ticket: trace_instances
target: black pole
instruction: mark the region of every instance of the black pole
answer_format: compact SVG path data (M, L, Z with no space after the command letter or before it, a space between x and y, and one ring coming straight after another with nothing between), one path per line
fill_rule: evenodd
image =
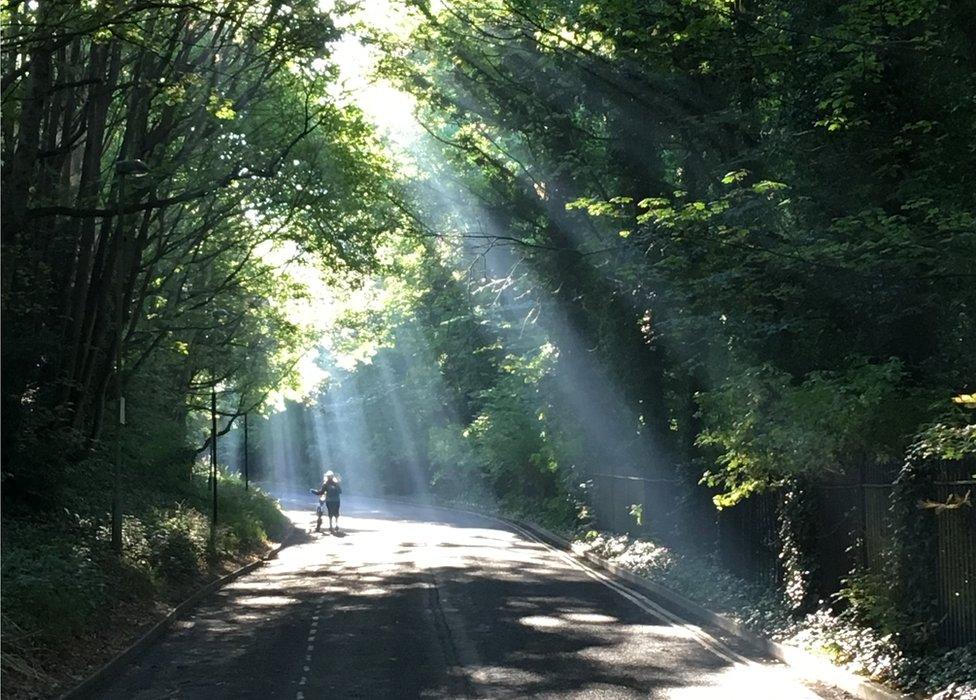
M123 257L127 244L126 216L121 216L119 225L121 235L119 263L118 288L116 296L116 334L115 381L117 404L117 432L115 439L114 469L111 502L111 549L120 556L123 548L122 531L121 482L125 417L125 401L122 381L123 365L123 350L125 318L124 304L125 296L124 276L122 272ZM122 174L119 178L119 187L118 202L125 204L127 196L126 187L127 178Z
M218 515L217 508L217 428L216 385L214 382L211 392L211 427L212 431L211 448L211 467L212 489L212 520L210 536L211 546L215 545L216 532Z
M248 456L248 413L244 412L244 443L243 466L244 482L245 490L247 491L249 487Z
M122 446L125 420L124 415L125 411L124 398L121 394L121 387L119 387L118 407L118 433L116 437L115 446L113 483L111 505L111 542L112 550L120 556L123 547L122 536L121 480L122 466ZM119 369L116 374L121 374ZM121 381L117 377L117 382Z

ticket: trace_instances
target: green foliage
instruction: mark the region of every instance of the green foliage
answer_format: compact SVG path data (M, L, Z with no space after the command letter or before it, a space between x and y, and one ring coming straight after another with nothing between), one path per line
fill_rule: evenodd
M378 141L357 107L337 104L332 89L338 77L326 46L340 37L331 13L316 2L305 0L256 12L247 6L206 2L162 15L147 6L127 7L123 23L109 5L18 5L5 10L17 41L4 43L4 59L25 69L12 75L3 95L3 159L4 211L19 234L4 238L4 280L2 299L5 338L4 373L19 380L4 383L4 504L56 500L65 471L96 453L111 429L118 391L128 395L135 432L158 430L141 454L147 460L169 465L189 458L180 453L204 440L193 423L217 384L221 412L228 420L262 407L270 393L298 385L296 366L323 330L302 305L310 299L309 281L317 273L332 278L375 269L378 241L400 228L403 219L390 200L396 188ZM53 47L51 33L74 37L71 57ZM302 260L285 272L284 258Z
M895 360L875 365L862 360L843 372L819 372L808 375L800 383L794 383L787 374L767 365L754 370L747 369L720 388L699 397L705 427L696 440L700 447L718 447L720 470L705 472L705 483L726 489L715 499L718 506L728 506L757 490L781 483L788 475L807 474L813 475L837 469L855 455L867 453L879 458L897 453L899 433L892 429L892 422L912 408L899 385L902 374L901 363Z
M813 531L817 524L818 517L808 490L809 482L794 477L786 482L782 491L778 514L778 530L780 550L780 564L783 576L782 591L784 600L791 611L806 613L816 604L811 584L817 564L812 554Z
M911 448L895 482L891 498L892 543L887 558L887 577L892 582L893 611L900 623L899 633L907 645L922 646L931 645L938 627L936 582L930 572L931 562L939 556L938 510L923 508L924 504L933 498L933 483L947 474L955 474L957 478L972 475L972 465L962 460L973 458L970 417L964 414L955 413L944 417L943 421L922 431Z
M43 640L66 639L84 629L111 596L110 579L104 568L104 552L99 550L89 541L79 540L70 533L54 527L28 523L4 524L4 552L1 565L4 594L4 614L19 627L35 635L40 633Z
M825 609L820 609L806 617L793 637L797 643L828 658L835 663L880 682L895 684L900 669L904 667L907 658L888 635L883 635L871 628L853 622L844 615L838 616Z
M220 525L209 548L209 491L192 472L195 456L207 446L211 392L215 392L222 434L243 414L265 411L273 393L294 390L302 381L297 364L318 340L324 323L308 310L320 279L373 272L380 242L403 225L388 163L359 109L336 101L337 70L329 46L341 37L333 18L349 8L302 0L263 7L206 0L167 11L141 3L18 3L3 5L3 64L23 67L4 78L2 168L4 234L2 245L3 405L4 621L24 631L21 662L32 654L54 665L56 644L131 605L146 611L154 597L179 597L229 560L251 555L286 530L286 521L270 499L220 475ZM110 547L112 493L122 494L122 555ZM116 416L124 396L127 425L119 427ZM69 676L78 669L56 667L53 675ZM14 665L28 678L32 663Z
M971 415L956 413L947 416L941 421L925 428L917 437L914 449L918 451L921 459L958 461L976 455L976 422L972 421Z
M365 367L356 371L376 393L391 385L422 439L421 460L443 494L474 490L541 498L551 470L561 489L608 470L711 487L717 507L729 507L757 492L776 489L783 494L778 532L784 578L775 603L790 614L810 611L833 591L818 591L816 486L867 464L903 459L923 431L929 456L956 457L969 450L971 427L943 418L945 397L972 391L976 340L971 262L976 256L970 175L976 165L969 143L976 85L962 57L971 42L959 23L974 16L944 4L899 2L879 14L870 3L848 0L825 13L793 0L753 5L589 3L537 0L487 4L463 1L444 8L417 6L409 36L373 33L384 54L380 72L416 97L427 133L411 150L417 172L406 205L434 244L403 247L396 302L358 327L420 327L425 345L385 331L382 354L414 367L385 382ZM853 573L840 593L856 628L874 625L882 636L906 623L863 575ZM898 494L896 539L929 543L932 524L916 506L933 474L927 470ZM538 382L516 379L545 345L555 352ZM377 420L375 452L385 459L404 451ZM916 618L933 614L922 604Z
M575 331L642 326L657 358L626 353L603 332L588 336L602 361L629 377L660 361L668 392L648 391L641 397L677 426L705 425L682 441L705 449L686 461L707 464L706 481L721 488L720 506L798 474L817 475L857 459L889 459L902 454L910 437L935 416L933 401L972 377L973 291L960 260L972 260L973 207L962 183L973 168L972 153L948 146L965 140L973 117L971 72L951 69L957 89L946 89L941 56L955 55L968 45L954 9L934 3L902 3L879 17L854 0L825 15L788 0L760 7L583 5L549 0L485 6L464 2L450 11L419 10L413 37L377 36L385 51L384 72L418 97L422 119L444 147L423 143L425 174L467 211L493 211L487 234L524 244L518 255L538 283L529 295L542 305L551 296L570 301ZM420 218L435 229L466 226L425 201L415 203ZM619 292L638 307L614 307L606 300ZM700 417L685 392L699 396ZM585 257L576 263L565 249Z
M973 670L976 666L976 645L971 644L916 659L909 659L905 666L899 673L899 681L905 688L917 688L926 694L932 694L933 700L963 700L976 694L976 674Z
M334 368L333 379L317 399L323 410L325 427L338 437L351 414L359 438L344 457L356 461L359 473L373 469L378 490L400 495L421 492L428 488L445 500L503 507L508 512L530 512L563 529L575 523L580 505L574 493L569 448L578 440L560 425L565 415L554 408L553 368L558 364L558 351L527 323L517 327L490 300L499 296L499 289L462 278L447 266L459 261L451 251L405 241L399 252L400 275L374 287L368 309L354 308L343 316L333 349L360 361L350 369ZM300 425L302 408L290 405L288 410Z
M253 485L248 490L244 490L242 480L236 475L231 476L221 471L218 478L218 508L221 527L217 543L218 550L232 556L240 552L258 551L267 545L269 540L280 541L285 537L291 527L287 518L281 511L274 499ZM205 491L198 497L201 510L209 509L209 494Z
M172 510L154 513L149 530L149 566L169 581L175 583L183 583L199 576L204 566L204 558L209 529L207 518L197 511L178 506Z
M77 645L108 620L114 620L120 607L139 610L148 618L153 614L155 599L178 600L216 574L223 557L246 558L268 547L267 533L281 539L288 522L273 500L256 489L246 492L236 479L221 478L221 521L215 558L209 547L209 493L205 479L197 479L189 489L165 488L139 494L140 510L127 513L123 522L123 556L118 558L111 549L111 527L102 520L63 511L54 522L5 517L3 525L3 557L0 566L4 596L4 632L6 637L3 659L5 683L54 683L45 671L53 653L67 645ZM61 675L61 669L47 669L54 676Z
M899 618L889 581L884 573L868 571L856 571L842 581L842 586L834 596L846 604L845 614L855 622L872 628L884 634L895 634L904 627L904 621Z
M845 615L834 615L825 610L820 610L804 619L802 625L791 637L794 642L827 656L850 670L907 692L939 700L960 700L971 696L976 689L976 674L973 663L976 658L976 646L969 645L947 650L920 651L901 647L893 635L884 634Z

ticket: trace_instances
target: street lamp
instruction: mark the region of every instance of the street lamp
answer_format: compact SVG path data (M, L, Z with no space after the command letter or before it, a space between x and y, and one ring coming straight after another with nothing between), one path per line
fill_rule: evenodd
M212 490L212 517L210 535L210 549L215 549L218 518L217 455L217 402L216 351L216 331L219 320L227 317L227 310L217 308L212 310L212 316L213 326L211 331L211 453L210 477Z
M248 418L249 412L245 411L244 416L244 443L243 466L244 485L245 491L249 490L248 447Z
M121 159L116 162L115 168L116 174L120 177L130 176L135 177L144 177L150 173L151 169L145 162L139 159Z
M123 383L124 360L123 351L125 320L125 276L123 267L125 260L124 254L128 248L129 239L125 214L121 210L128 204L127 182L133 178L139 180L146 177L150 172L149 166L140 159L122 159L115 163L115 174L118 179L118 195L120 236L118 262L119 273L117 277L118 291L116 297L116 338L115 379L117 399L117 433L115 443L115 451L112 498L111 503L111 547L116 554L121 554L123 546L122 534L121 482L124 429L126 422L126 407Z

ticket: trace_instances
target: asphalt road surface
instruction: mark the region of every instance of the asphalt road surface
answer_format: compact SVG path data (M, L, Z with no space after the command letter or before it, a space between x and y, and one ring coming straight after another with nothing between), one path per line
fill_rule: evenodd
M757 655L733 640L722 640L657 608L655 603L554 549L489 518L377 501L344 500L341 535L314 534L314 497L286 502L290 515L307 533L300 543L284 549L275 560L213 594L97 695L104 698L347 698L486 697L731 699L839 698L843 695L806 684L790 669Z

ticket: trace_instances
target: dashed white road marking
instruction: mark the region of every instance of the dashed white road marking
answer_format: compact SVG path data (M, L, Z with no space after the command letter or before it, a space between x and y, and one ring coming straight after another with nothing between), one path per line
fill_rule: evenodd
M305 665L302 666L303 673L298 682L299 687L305 687L308 682L308 676L303 674L310 673L310 664L320 618L322 610L321 609L325 601L325 596L320 596L315 603L314 611L311 619L311 623L307 639L307 652L305 656ZM296 700L304 700L305 696L303 690L298 690L296 696Z

